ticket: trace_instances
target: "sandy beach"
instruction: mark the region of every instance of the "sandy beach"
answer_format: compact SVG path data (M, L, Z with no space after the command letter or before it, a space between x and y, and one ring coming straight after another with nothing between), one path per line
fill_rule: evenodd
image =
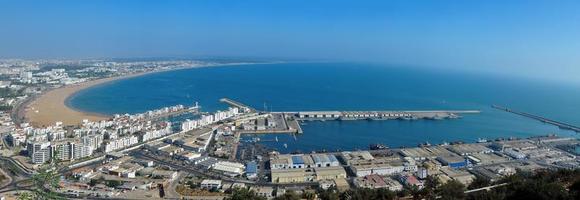
M83 112L72 109L65 104L67 98L79 91L94 86L116 80L143 75L152 72L146 72L123 76L99 79L77 84L65 86L63 87L51 90L41 95L25 106L24 116L26 120L25 121L30 123L33 127L41 127L53 125L57 122L63 122L64 125L78 125L85 119L92 121L98 121L110 118L110 116L100 115L101 114Z
M44 127L53 125L57 122L63 122L64 125L78 125L85 119L92 121L98 121L108 119L113 116L106 116L101 114L84 112L72 109L66 105L67 98L79 91L101 84L116 80L130 78L149 74L182 69L223 66L244 65L258 63L230 63L228 64L193 66L144 72L121 76L99 79L77 84L66 86L48 91L40 95L35 99L33 99L28 103L23 104L21 108L19 108L17 112L19 117L24 117L24 121L29 123L35 127Z

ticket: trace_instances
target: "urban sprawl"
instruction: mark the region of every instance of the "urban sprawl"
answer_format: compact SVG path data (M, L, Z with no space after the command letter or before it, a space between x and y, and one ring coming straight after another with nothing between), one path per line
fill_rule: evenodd
M227 197L234 188L248 188L266 199L283 195L287 192L303 193L332 188L341 191L357 188L383 188L393 191L400 191L409 187L423 188L428 177L434 177L443 183L452 180L468 185L479 176L493 181L520 171L533 171L541 169L575 169L579 167L578 153L579 141L575 138L565 138L552 135L529 138L507 138L488 140L482 139L474 143L455 142L435 145L427 144L406 148L389 148L379 144L368 150L298 153L285 154L261 146L259 139L243 142L241 135L272 134L303 134L300 126L303 121L325 119L335 120L376 119L394 120L453 119L460 117L452 113L375 112L361 114L341 112L274 112L260 111L229 99L221 99L231 107L211 113L203 112L200 105L192 102L191 106L177 105L135 114L118 114L101 121L80 120L79 124L69 125L58 122L48 126L36 126L28 122L24 115L27 103L46 92L58 88L104 78L191 67L220 65L225 63L184 60L155 61L71 60L0 60L0 127L3 174L7 177L0 184L0 193L17 192L32 186L17 184L31 177L47 166L59 173L59 187L46 186L70 198L96 197L101 198L175 198L186 197L208 199L221 199Z

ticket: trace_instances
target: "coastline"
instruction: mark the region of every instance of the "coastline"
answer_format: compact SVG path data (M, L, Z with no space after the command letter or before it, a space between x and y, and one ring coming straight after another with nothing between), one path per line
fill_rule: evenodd
M110 119L112 116L78 110L67 105L67 102L69 98L81 91L96 86L114 81L136 77L145 75L155 73L194 68L213 67L258 64L263 64L261 63L229 63L225 64L210 64L204 65L183 67L142 72L112 77L97 79L85 82L61 87L49 90L37 96L32 97L17 108L17 112L18 118L24 118L23 122L27 122L34 127L45 127L53 125L57 122L62 122L64 126L74 125L78 125L85 119L92 121L98 121Z
M78 92L91 87L117 80L139 76L150 72L146 72L142 73L139 73L99 79L89 81L57 88L48 91L39 95L23 106L24 121L29 123L35 127L43 127L53 125L57 122L63 122L63 125L78 125L85 119L96 121L105 120L111 117L104 115L95 113L83 112L70 107L65 103L69 98Z

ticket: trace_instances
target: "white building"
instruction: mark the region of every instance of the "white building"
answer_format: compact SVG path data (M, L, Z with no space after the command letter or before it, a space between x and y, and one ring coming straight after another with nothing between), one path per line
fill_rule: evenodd
M375 174L380 175L391 175L401 173L405 170L405 166L393 166L386 164L371 164L367 165L363 165L351 166L352 169L358 178L359 177Z
M31 158L32 163L37 164L42 164L48 162L51 158L51 154L52 152L50 146L50 142L45 141L43 142L31 142L27 144L27 147L28 153Z
M88 146L95 150L100 148L103 142L103 138L104 138L102 134L95 134L91 135L88 135L81 138L81 141L83 145Z
M222 182L221 180L214 180L206 179L202 181L200 187L203 189L211 190L212 189L217 189L221 188Z
M134 136L127 136L129 137L124 137L109 141L105 146L105 152L109 152L125 148L129 147L138 143L138 138Z
M219 161L221 162L218 162L213 165L213 169L229 173L237 174L240 175L244 173L245 166L244 165L240 163L224 161Z

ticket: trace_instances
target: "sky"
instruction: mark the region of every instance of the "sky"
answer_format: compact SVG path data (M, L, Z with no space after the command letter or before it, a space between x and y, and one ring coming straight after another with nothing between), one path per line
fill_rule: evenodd
M126 57L237 57L370 62L388 63L397 65L426 67L443 70L456 69L474 72L484 72L580 83L580 17L580 1L490 0L457 1L445 0L392 1L388 0L261 0L234 1L230 0L156 1L106 0L84 1L55 1L0 0L0 58L93 58Z

